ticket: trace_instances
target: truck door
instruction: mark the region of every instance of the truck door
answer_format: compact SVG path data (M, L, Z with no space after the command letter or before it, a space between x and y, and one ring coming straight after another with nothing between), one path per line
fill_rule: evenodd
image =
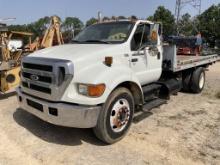
M159 36L159 24L144 24L142 23L138 25L131 41L131 60L130 58L131 66L132 70L134 71L140 82L142 86L143 85L153 82L157 81L160 77L162 72L162 44Z

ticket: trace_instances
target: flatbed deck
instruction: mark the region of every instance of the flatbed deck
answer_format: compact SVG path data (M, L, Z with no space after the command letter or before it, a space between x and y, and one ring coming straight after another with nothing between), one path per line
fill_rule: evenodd
M176 57L177 59L175 69L175 71L179 71L187 69L194 67L203 65L207 64L211 64L217 61L219 57L216 55L199 56L191 56L181 55L177 55Z
M217 54L203 55L199 56L189 55L177 55L177 50L176 45L165 45L164 48L164 52L163 61L165 65L166 66L162 69L174 72L178 72L192 68L202 66L210 65L214 63L219 60L220 60L220 56Z

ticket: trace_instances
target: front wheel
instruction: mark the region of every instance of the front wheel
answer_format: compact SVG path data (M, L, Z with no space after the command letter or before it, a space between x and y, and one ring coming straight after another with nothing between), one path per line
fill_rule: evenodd
M129 129L131 125L133 119L134 109L134 101L133 97L131 93L128 89L124 88L119 88L112 92L112 93L107 100L102 109L97 123L97 126L93 129L96 136L101 140L106 143L111 144L116 142L120 140L125 136Z

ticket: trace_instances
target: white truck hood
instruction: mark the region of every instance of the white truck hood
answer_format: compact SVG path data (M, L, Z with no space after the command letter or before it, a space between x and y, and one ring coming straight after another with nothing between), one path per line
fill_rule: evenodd
M36 57L62 59L73 61L76 61L86 57L84 56L93 57L91 56L96 57L101 55L104 56L110 56L112 55L108 53L111 52L113 52L119 50L117 49L121 49L121 44L116 45L100 44L68 44L66 45L56 46L40 50L35 52L30 55L30 57Z

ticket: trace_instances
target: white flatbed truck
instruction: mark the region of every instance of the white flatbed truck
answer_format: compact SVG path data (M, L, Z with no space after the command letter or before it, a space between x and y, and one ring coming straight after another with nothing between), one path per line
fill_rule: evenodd
M199 93L203 90L205 83L205 71L208 66L218 61L218 55L200 56L176 56L176 46L168 44L164 45L162 39L162 29L159 24L144 20L133 21L127 20L97 24L90 26L81 32L75 39L72 44L58 46L38 51L22 59L21 78L21 84L17 89L17 94L21 109L25 110L43 120L56 125L81 128L93 128L95 135L100 139L106 143L112 144L122 139L128 131L132 123L133 118L136 112L145 111L167 102L172 94L175 94L182 90L195 93Z

